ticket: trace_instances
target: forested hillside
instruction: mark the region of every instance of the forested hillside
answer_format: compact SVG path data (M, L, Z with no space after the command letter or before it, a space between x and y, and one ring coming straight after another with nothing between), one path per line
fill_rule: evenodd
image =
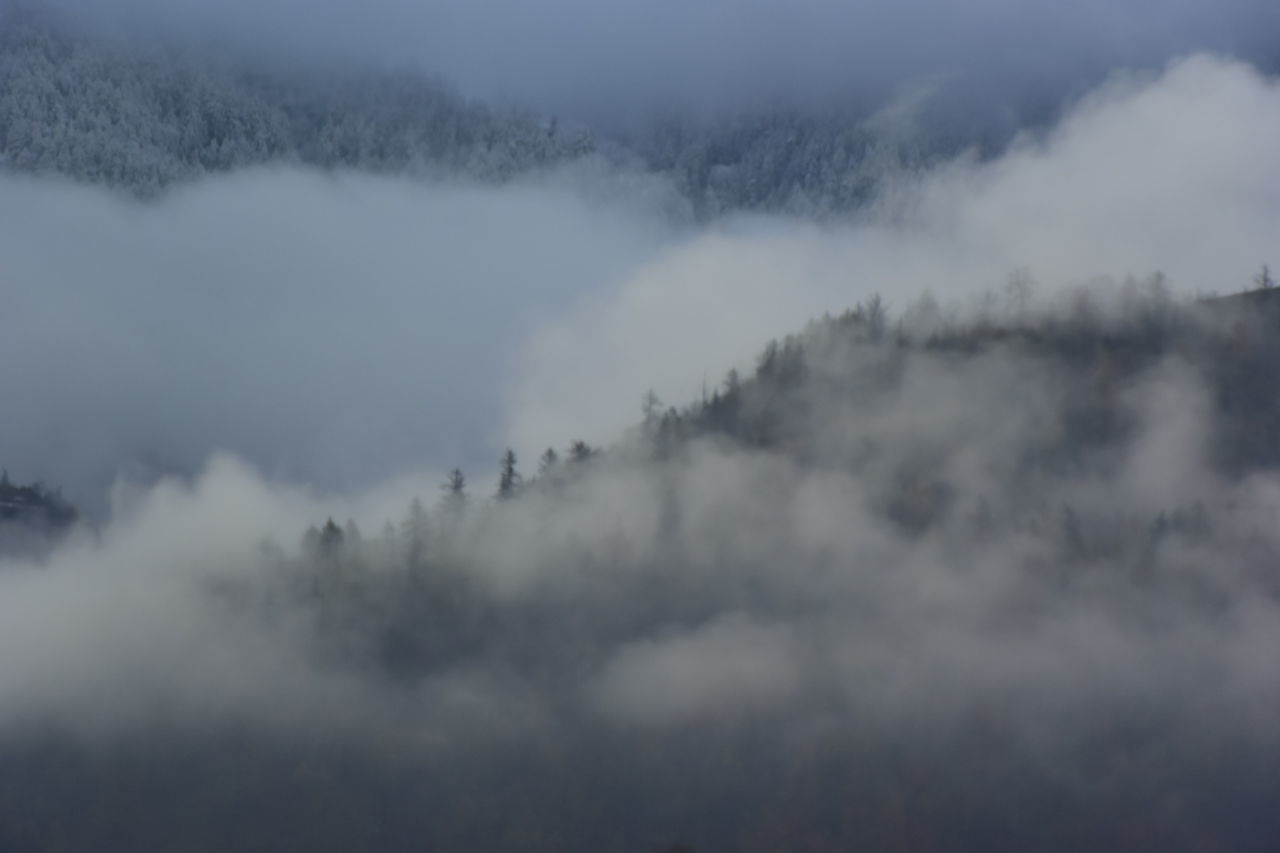
M593 145L586 131L560 132L554 124L513 109L496 109L467 101L424 73L369 70L325 75L249 69L212 53L187 53L163 45L142 46L131 40L84 35L42 5L7 1L0 4L0 162L20 171L59 175L119 187L147 196L171 184L208 174L270 163L355 168L381 172L430 174L497 181L591 152Z
M1269 386L1280 365L1280 318L1272 289L1197 304L1173 299L1157 277L1105 295L1078 294L1050 310L1029 308L1019 288L978 315L950 315L928 297L895 314L878 297L765 348L752 375L733 374L691 405L667 409L650 396L631 436L604 450L576 441L527 468L508 452L490 481L453 472L436 500L427 494L379 531L328 519L293 544L264 543L247 565L210 567L182 606L211 630L163 676L130 667L102 714L37 713L10 725L0 766L0 842L15 849L339 849L652 850L681 840L699 850L890 850L1269 849L1277 836L1274 707L1280 690L1269 655L1280 619L1274 474L1280 464L1280 409ZM224 684L209 674L232 664L248 668Z
M853 851L1257 851L1280 850L1280 291L1269 268L1280 232L1280 5L1260 0L1107 3L763 0L0 0L0 845L0 851L429 851L435 853L838 853Z
M972 146L999 146L1015 129L1005 122L981 121L915 128L875 122L869 109L817 116L770 112L697 125L675 119L658 128L609 133L509 106L494 106L460 97L447 83L415 70L396 71L351 65L325 71L290 70L267 63L249 64L213 50L189 51L85 32L38 3L7 0L0 4L0 163L18 171L61 175L152 196L169 185L203 176L262 164L291 164L496 182L589 157L601 158L611 166L667 176L699 217L744 209L819 214L848 210L866 202L882 179Z

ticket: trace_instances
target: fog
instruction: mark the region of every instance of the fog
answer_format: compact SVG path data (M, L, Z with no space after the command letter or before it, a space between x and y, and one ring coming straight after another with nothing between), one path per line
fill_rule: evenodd
M1274 253L1280 218L1280 158L1269 143L1280 131L1280 88L1247 67L1205 56L1175 62L1159 76L1120 77L1095 92L1048 134L1020 140L1006 155L983 165L961 160L914 179L891 180L877 208L851 222L824 226L791 221L753 219L729 224L663 254L609 291L594 293L569 312L532 331L521 363L507 435L514 446L535 450L544 437L578 430L597 437L615 434L634 419L639 395L650 386L669 403L687 400L716 385L730 366L744 367L765 339L794 330L826 311L839 311L878 292L900 312L926 291L955 308L971 309L984 291L1003 302L1008 278L1020 270L1046 300L1079 284L1162 272L1182 294L1227 292L1246 286L1253 272Z
M406 470L463 468L485 478L504 443L528 457L576 438L608 444L637 418L640 397L650 388L671 404L690 400L753 357L762 342L879 292L898 311L927 291L949 305L968 308L985 290L1000 293L1015 270L1034 280L1039 300L1100 278L1163 272L1183 294L1236 289L1268 258L1280 227L1280 160L1269 143L1280 131L1277 86L1242 64L1194 56L1154 76L1120 77L1092 95L1050 133L1023 140L994 162L959 161L888 183L875 208L823 225L782 217L738 217L699 227L671 218L673 192L654 177L608 177L587 164L495 188L276 168L208 178L149 204L53 180L0 177L0 246L10 307L0 318L0 395L10 412L0 454L15 476L61 484L85 507L102 509L105 489L118 474L138 479L198 470L212 452L229 449L271 474L324 489L363 488Z
M695 442L672 465L620 454L550 489L537 489L506 506L476 506L457 528L440 515L433 523L431 583L458 583L495 615L478 647L442 657L406 682L388 680L362 652L332 657L322 615L328 607L357 606L345 631L378 631L377 620L394 619L407 539L371 536L365 555L335 576L354 599L316 599L294 582L300 530L320 517L354 518L374 534L384 520L400 521L413 494L430 495L435 482L423 475L338 499L265 478L235 458L217 456L195 477L115 492L111 525L65 544L38 569L10 560L1 578L0 730L41 722L93 737L157 724L204 727L230 718L283 733L319 730L457 748L471 736L511 738L525 729L565 734L579 718L659 730L739 719L788 726L934 727L986 707L1033 747L1057 747L1115 722L1115 708L1157 706L1172 719L1272 745L1269 711L1280 691L1267 651L1280 634L1273 573L1262 557L1280 547L1271 522L1280 510L1280 485L1270 473L1231 481L1209 462L1214 430L1201 373L1171 359L1138 376L1116 396L1136 427L1104 462L1072 471L1019 472L1019 460L1053 440L1073 391L1068 367L1022 362L998 352L960 362L921 354L908 359L896 384L864 400L822 400L784 419L806 452L835 464L807 465L786 454ZM1062 507L1076 507L1084 530L1104 544L1128 518L1144 536L1146 520L1199 503L1212 513L1213 537L1174 536L1162 541L1146 580L1137 584L1122 553L1071 563L1057 527ZM906 470L925 461L953 493L953 512L927 531L902 529L884 513ZM859 371L891 355L874 350L814 362L816 370ZM442 621L449 596L428 598ZM846 468L868 446L874 457Z
M574 297L616 281L672 238L674 230L632 193L626 204L593 198L550 183L494 189L281 171L257 171L202 182L152 205L58 182L0 176L0 277L10 302L0 318L0 394L13 418L0 441L0 456L16 477L61 483L77 501L100 507L102 494L119 472L142 479L169 472L194 472L217 449L231 449L273 472L330 489L364 486L410 468L489 461L500 436L502 380L527 328L562 310Z
M978 825L1038 835L1042 828L993 804L1021 789L1054 799L1056 820L1087 838L1117 839L1112 819L1175 839L1210 837L1264 850L1247 828L1270 826L1251 802L1271 789L1243 756L1274 756L1279 689L1271 654L1280 635L1274 564L1280 485L1272 472L1228 478L1212 460L1224 424L1211 409L1203 371L1172 355L1116 384L1107 404L1133 424L1113 440L1073 447L1064 427L1094 369L996 348L970 357L835 342L824 357L820 339L809 362L812 380L774 410L789 443L767 450L707 438L688 442L664 462L635 445L550 475L507 504L479 500L460 518L433 509L422 546L412 522L326 554L301 551L290 534L321 517L353 517L370 532L412 493L431 494L427 477L337 500L270 479L228 456L215 459L196 478L118 493L111 525L66 544L39 565L8 561L0 575L0 745L71 737L110 768L122 745L164 769L168 745L244 732L285 749L340 749L342 768L367 760L394 779L408 766L451 783L408 808L382 802L379 815L413 818L433 833L477 831L484 843L523 849L502 827L570 824L567 845L580 848L623 807L669 838L696 830L708 845L741 835L759 847L770 831L748 803L778 804L775 770L795 781L830 772L838 793L869 785L908 786L927 837ZM282 800L265 813L234 811L216 831L221 839L244 817L255 834L291 825ZM836 831L801 802L776 817L781 831ZM282 772L242 739L230 754L247 779ZM310 796L334 783L355 804L369 793L343 776L302 779L283 771ZM126 764L115 771L147 791L151 772ZM825 377L860 383L850 396L822 392ZM905 522L899 512L929 507L941 488L945 509ZM307 819L341 833L349 824L337 812ZM1183 799L1177 814L1161 807L1158 793L1173 790ZM960 790L976 798L960 817L948 810ZM157 804L207 802L156 790ZM508 811L557 790L542 808ZM153 749L136 744L154 731L165 735ZM1214 792L1236 796L1224 816ZM1053 461L1057 441L1075 462Z
M1205 304L1193 297L1246 288L1280 235L1280 84L1258 68L1278 13L1262 2L1138 4L741 2L349 3L61 2L77 17L144 33L200 35L296 63L422 63L472 94L644 126L660 113L855 106L877 125L926 119L920 105L962 84L998 112L1019 87L1070 105L996 154L968 152L917 168L886 162L864 207L812 217L727 211L700 220L675 179L595 148L480 178L313 169L282 162L155 186L151 197L0 169L0 461L14 479L60 485L87 517L61 540L0 560L0 845L159 849L263 847L624 851L689 839L701 849L1260 849L1274 847L1280 623L1280 495L1274 291ZM455 465L467 472L467 494L440 488ZM510 446L519 462L503 487L497 459ZM34 74L12 114L49 88ZM516 141L556 136L535 120ZM49 58L39 35L16 56Z
M936 0L836 2L832 0L695 0L691 2L548 0L534 4L512 0L410 2L401 0L303 2L299 0L181 0L177 3L154 0L58 0L78 16L104 20L127 31L177 32L251 47L266 55L314 58L331 64L341 56L362 61L422 64L475 95L516 99L543 109L603 117L617 123L647 115L688 112L701 115L775 107L859 108L884 101L904 85L946 77L974 98L974 107L1002 98L1026 102L1078 92L1081 83L1115 67L1157 66L1177 54L1195 50L1225 51L1256 59L1275 59L1268 36L1280 23L1274 4L1260 0L1175 0L1154 5L1130 0L1063 5L1044 1L984 0L959 4Z

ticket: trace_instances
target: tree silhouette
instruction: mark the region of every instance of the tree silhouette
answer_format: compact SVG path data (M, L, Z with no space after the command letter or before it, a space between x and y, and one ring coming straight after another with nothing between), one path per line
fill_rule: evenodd
M517 460L516 455L512 449L508 448L501 458L500 463L500 474L496 497L500 500L507 500L515 496L519 489L522 478L516 469Z
M450 473L446 481L441 487L444 494L442 502L445 513L455 520L463 514L469 501L469 496L466 490L466 477L460 468L455 468Z
M320 531L319 545L322 555L328 557L336 556L341 549L344 541L344 532L330 517Z
M1264 264L1259 271L1254 277L1254 282L1259 289L1270 289L1276 287L1276 282L1272 275L1268 265Z
M429 530L429 523L428 514L421 499L415 496L410 503L406 517L402 524L402 530L408 542L408 560L411 569L416 568L421 564L425 556Z

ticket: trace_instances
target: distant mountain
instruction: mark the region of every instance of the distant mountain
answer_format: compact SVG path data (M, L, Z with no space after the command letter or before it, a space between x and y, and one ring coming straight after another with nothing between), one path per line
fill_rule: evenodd
M351 72L331 78L242 68L209 54L202 56L88 35L39 5L0 5L0 162L23 172L58 174L151 195L174 183L207 174L267 163L296 163L325 168L346 167L382 172L438 172L487 180L499 180L591 152L591 137L515 110L491 108L464 100L439 81L416 73Z
M379 173L438 175L496 182L585 158L603 159L611 166L666 175L702 219L735 210L785 211L819 216L864 204L882 179L972 146L989 151L1002 146L1020 126L1004 113L988 115L981 107L930 114L922 126L889 125L867 111L819 116L782 112L743 116L702 126L674 120L636 131L606 131L508 106L493 106L463 98L443 82L420 72L359 69L292 71L245 63L211 51L203 53L88 34L40 4L0 2L0 164L21 172L59 175L125 189L145 197L199 176L270 163L367 170Z

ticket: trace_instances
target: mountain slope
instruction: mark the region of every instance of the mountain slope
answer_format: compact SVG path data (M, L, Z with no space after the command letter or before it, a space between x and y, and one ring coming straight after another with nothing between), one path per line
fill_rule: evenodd
M93 684L112 683L112 702L93 706L91 685L47 663L0 738L0 842L29 849L55 837L69 850L102 847L325 849L647 850L681 839L701 850L1077 850L1083 847L1268 850L1276 839L1273 704L1280 696L1268 653L1280 621L1274 396L1265 391L1280 364L1272 292L1190 305L1172 301L1156 278L1111 301L1082 295L1047 313L1021 304L973 318L950 318L927 299L895 318L875 299L765 349L756 368L680 411L647 402L645 419L628 439L602 452L578 443L525 480L509 456L492 501L455 475L437 508L418 502L378 535L330 521L293 546L243 550L197 535L214 557L173 588L170 564L148 581L174 618L129 623L167 653L115 659L105 648ZM155 502L156 536L216 512L202 503L225 493L259 505L235 468L221 468L188 493L170 488Z
M609 133L516 109L468 101L426 74L344 66L335 71L285 69L207 51L151 46L83 31L39 4L0 3L0 163L23 172L61 175L150 196L178 182L249 166L276 163L499 181L588 157L603 158L612 166L666 175L700 218L738 210L788 211L812 216L844 211L865 203L883 178L975 145L1002 146L1016 129L980 122L964 129L941 125L918 132L878 125L864 112L815 116L781 113L745 116L700 127L674 120L653 131Z
M326 168L347 167L382 172L435 172L495 181L590 152L592 141L582 133L561 134L544 122L512 110L496 110L468 102L430 78L417 74L355 72L331 78L240 68L214 58L84 35L38 6L9 5L0 16L0 160L21 171L58 174L150 195L177 181L264 163L299 163Z

